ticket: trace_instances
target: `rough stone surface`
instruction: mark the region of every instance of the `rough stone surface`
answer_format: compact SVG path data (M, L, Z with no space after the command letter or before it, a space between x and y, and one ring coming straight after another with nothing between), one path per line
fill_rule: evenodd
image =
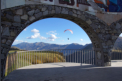
M8 26L11 26L11 22L7 22L3 21L4 22L0 23Z
M40 12L36 14L35 15L36 18L40 18L42 16L42 12Z
M11 34L11 36L16 36L15 32L12 31Z
M23 9L18 9L16 12L17 15L22 15L23 13Z
M117 29L122 27L118 22L116 25L116 27Z
M61 12L61 7L55 7L56 12L57 14Z
M10 45L12 41L10 40L9 40L5 43L8 45Z
M15 7L8 9L3 10L2 13L1 19L2 23L1 22L2 31L1 29L2 37L2 45L1 49L3 54L7 55L7 52L10 47L11 42L13 42L13 41L17 35L19 35L21 32L23 30L34 21L40 19L52 17L58 17L67 19L72 21L80 26L88 35L91 40L94 47L94 49L96 53L96 65L104 66L108 64L109 66L110 58L111 57L109 51L112 47L113 47L114 43L121 32L122 34L122 20L117 21L113 23L109 26L104 22L93 15L90 14L82 11L70 8L68 8L61 6L44 5L44 4L33 5L29 4L31 5L25 5L21 7ZM2 77L4 77L4 73L3 71L5 67L4 60L2 60L1 65L2 66L1 73ZM99 59L100 54L96 52L100 52L101 54L102 59ZM98 63L98 60L102 60L100 61ZM5 59L6 61L6 58Z
M34 21L35 19L34 15L33 17L32 15L29 19L30 21Z
M2 26L1 25L1 34L3 30Z
M6 43L6 39L4 39L3 38L2 43Z
M89 19L90 20L86 21L89 25L93 22Z
M13 20L13 16L8 14L6 14L6 18L10 19L8 20Z
M43 14L43 15L47 15L48 13L48 11L44 11Z
M5 48L4 48L2 52L4 54L9 50Z
M45 11L46 10L45 6L44 9L43 7L41 11Z
M71 11L70 10L68 14L70 15L73 15L73 12Z
M68 9L67 8L63 8L61 13L66 14L68 14Z
M13 23L12 22L13 26L17 26L20 27L21 25L21 23Z
M34 14L35 10L32 10L28 12L28 15L31 16Z
M41 10L37 9L36 8L35 13L39 13L40 11Z
M9 36L10 35L9 32L9 28L7 27L5 27L2 34L4 36Z
M20 17L22 18L20 19L28 20L28 15L24 15Z
M15 17L14 15L14 21L17 22L21 22L20 16L16 15Z

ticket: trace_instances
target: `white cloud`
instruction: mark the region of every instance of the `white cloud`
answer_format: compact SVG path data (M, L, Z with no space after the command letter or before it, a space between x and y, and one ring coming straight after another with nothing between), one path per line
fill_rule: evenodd
M40 37L40 33L33 33L35 34L29 37L26 38L30 39L39 38Z
M32 29L34 30L31 30L31 32L38 33L40 31L36 29Z
M46 37L41 36L39 37L41 40L46 39Z
M50 35L50 37L48 37L48 40L51 41L56 41L54 40L61 37L59 37L55 36L57 35L56 30L54 31L50 31L45 34Z
M83 39L79 39L82 41L83 41Z
M57 35L56 30L54 31L50 31L45 34L51 35L52 34Z
M53 41L59 37L55 37L57 36L53 34L50 34L50 37L47 38L51 41Z
M81 45L86 45L86 43L82 43Z
M28 42L27 41L19 40L15 40L13 43L13 45L24 42Z
M35 29L34 29L30 31L34 33L35 34L29 37L26 38L28 39L40 38L42 40L47 38L42 36L41 36L39 32L39 30Z
M23 42L23 40L16 40L13 42Z

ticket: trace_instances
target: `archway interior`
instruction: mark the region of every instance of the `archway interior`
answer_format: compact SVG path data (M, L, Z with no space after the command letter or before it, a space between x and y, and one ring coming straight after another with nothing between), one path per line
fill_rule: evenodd
M77 43L81 45L90 44L91 42L91 41L87 35L87 34L80 26L69 20L61 18L44 18L46 19L38 20L38 21L33 23L24 29L17 37L14 41L12 45L15 45L22 42L34 43L34 41L37 42L42 42L49 43L53 44L53 43L62 45L66 44ZM71 29L73 32L74 33L69 32L71 31L63 32L67 29ZM67 39L68 37L69 39L69 40ZM64 40L66 42L63 42ZM61 40L62 42L60 42Z
M122 66L122 33L121 33L116 40L113 47L111 54L111 62L112 64L110 65L115 66Z
M40 50L45 50L43 49L49 50L49 46L50 47L54 49L59 49L58 52L62 52L61 51L60 49L67 49L67 51L65 50L65 52L73 54L77 50L92 50L93 48L92 44L91 43L90 45L91 41L84 30L76 24L73 22L69 20L60 18L45 18L47 19L38 20L40 21L35 22L24 29L17 37L14 41L11 47L12 49L9 53L12 51L12 53L14 48L17 49L19 48L19 50L16 50L22 53L18 53L17 58L19 60L13 59L15 60L14 62L18 61L16 67L18 68L26 66L32 64L36 64L54 62L64 62L64 61L57 58L56 58L57 60L54 59L50 60L51 58L48 59L48 61L42 59L38 61L38 57L30 59L30 57L33 57L37 55L39 51ZM8 62L12 61L12 59L10 59L11 56L7 58L6 62L6 68L8 64ZM68 60L66 60L72 62L70 61L73 60L68 58L74 58L70 55L66 57ZM23 53L20 51L26 51L29 50L39 50L36 52L37 51L27 52L23 52ZM69 31L63 32L67 29L69 29L73 31L73 33L72 33ZM34 56L27 55L29 54L33 54L31 53L35 54ZM24 62L26 61L28 61L24 59L28 59L29 61L29 62ZM7 68L8 69L11 67L13 67L13 65ZM13 56L17 56L14 54L13 52ZM63 57L59 55L58 57L62 57L61 58ZM39 58L43 58L46 59L43 57L39 57ZM74 62L78 59L78 58L74 61L71 61ZM69 38L70 40L66 39ZM82 58L81 56L80 60ZM23 62L23 63L21 62L22 60ZM31 63L29 63L30 61L31 61ZM6 72L10 73L8 71ZM47 56L49 56L48 54ZM43 60L43 62L41 61ZM12 70L14 70L13 68ZM54 47L51 47L52 46ZM69 49L71 50L68 50ZM81 52L80 53L81 55ZM33 59L33 62L32 60Z

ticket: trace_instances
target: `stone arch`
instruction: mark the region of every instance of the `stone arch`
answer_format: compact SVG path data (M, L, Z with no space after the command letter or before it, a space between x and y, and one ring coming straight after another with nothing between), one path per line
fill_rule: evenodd
M99 19L95 16L85 12L78 10L64 7L51 5L45 5L41 4L39 5L29 5L19 6L7 9L2 10L2 19L1 17L2 23L2 29L3 29L1 33L2 35L1 39L2 39L1 53L2 57L1 62L1 72L2 78L4 78L5 72L5 67L7 54L12 44L15 39L21 32L22 31L29 25L38 20L46 18L53 17L64 18L72 21L79 25L87 34L91 40L94 47L94 49L96 53L96 65L104 66L108 61L104 61L104 54L109 52L104 52L104 46L103 44L107 41L106 37L107 39L108 33L106 36L106 30L110 30L109 29L108 25L101 20Z
M113 47L116 40L122 32L122 19L121 19L117 21L112 23L106 30L106 36L105 34L106 38L105 41L107 42L103 43L101 44L103 44L104 58L104 63L107 62L111 62L111 56L112 50L111 50Z
M111 33L112 37L112 40L113 46L115 42L119 36L122 32L122 19L119 20L111 24L110 27L113 32ZM111 48L113 48L112 46Z

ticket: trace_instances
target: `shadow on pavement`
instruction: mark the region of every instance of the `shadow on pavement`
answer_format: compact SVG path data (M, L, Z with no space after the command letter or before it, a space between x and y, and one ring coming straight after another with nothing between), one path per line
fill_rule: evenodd
M86 65L88 64L84 65L78 64L78 62L75 66L75 63L64 63L66 64L60 63L51 63L49 64L39 64L25 67L15 70L8 75L4 80L5 81L122 81L122 67L100 67L93 65ZM70 66L71 65L73 66Z

